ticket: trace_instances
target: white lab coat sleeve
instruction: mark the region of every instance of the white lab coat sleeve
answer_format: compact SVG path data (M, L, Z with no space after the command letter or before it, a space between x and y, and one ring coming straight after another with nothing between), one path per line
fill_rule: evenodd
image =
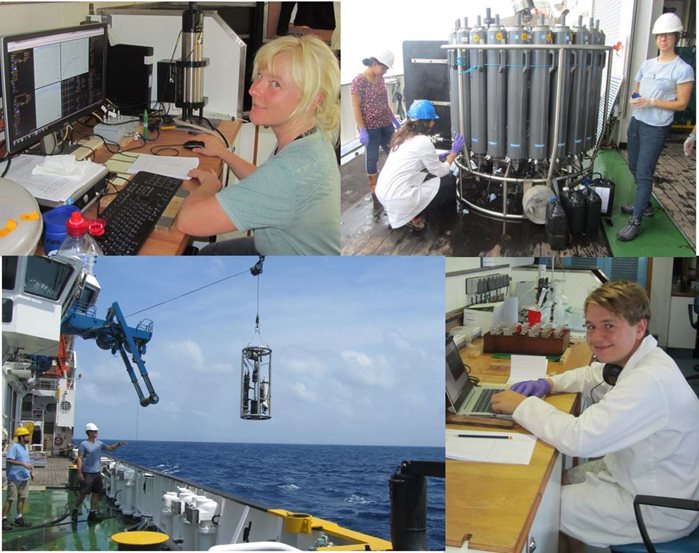
M669 398L663 393L661 384L645 371L631 375L618 383L597 403L590 406L578 417L564 413L535 396L524 400L513 413L515 421L540 438L565 454L580 457L598 457L624 449L648 437L665 426L669 412Z
M609 388L607 384L603 382L603 363L593 363L590 365L567 371L551 377L553 384L552 393L581 393L584 398L590 397L592 388L599 386L595 395L600 398Z
M437 151L428 136L421 136L420 149L420 158L423 164L428 171L436 176L441 177L445 176L448 174L450 166L445 162L440 162L438 156Z

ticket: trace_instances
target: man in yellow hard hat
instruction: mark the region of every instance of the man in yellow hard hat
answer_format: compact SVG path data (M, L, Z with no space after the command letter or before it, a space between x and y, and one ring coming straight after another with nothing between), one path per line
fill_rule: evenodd
M18 441L12 444L8 450L6 459L7 469L7 500L3 503L2 520L2 531L12 530L12 526L7 519L13 500L17 497L17 513L14 525L20 527L28 527L32 525L23 519L24 504L27 497L30 477L33 480L32 466L30 462L28 445L31 439L29 430L23 426L16 429L14 434Z

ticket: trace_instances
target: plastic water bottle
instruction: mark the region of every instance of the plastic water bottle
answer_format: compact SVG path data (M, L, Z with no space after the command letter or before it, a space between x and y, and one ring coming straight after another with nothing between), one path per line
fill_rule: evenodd
M89 226L88 221L84 219L80 211L72 213L66 224L67 236L58 251L57 255L79 259L83 262L83 270L88 274L94 274L93 270L97 255L103 255L101 248L89 233Z

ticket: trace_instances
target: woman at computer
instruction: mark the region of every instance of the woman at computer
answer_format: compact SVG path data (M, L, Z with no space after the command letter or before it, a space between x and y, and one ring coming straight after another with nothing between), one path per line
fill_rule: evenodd
M250 119L253 123L271 128L277 140L276 148L269 159L257 167L230 151L215 136L203 135L195 137L204 142L204 148L194 148L195 153L221 158L241 182L224 188L214 172L194 169L189 174L201 184L184 201L177 219L177 229L191 236L208 236L237 231L254 230L254 236L217 242L202 249L203 255L338 255L340 251L340 176L333 147L337 138L340 114L339 106L340 76L338 63L330 48L315 36L279 38L265 44L256 54L253 72L254 81L249 90L252 100Z
M569 537L570 551L583 551L583 544L599 547L638 543L642 541L635 519L633 502L636 494L691 499L699 498L699 400L672 359L661 349L649 331L650 303L645 290L635 282L611 281L593 291L584 303L586 340L596 360L587 366L547 378L515 384L512 389L492 396L491 406L496 412L511 413L516 422L566 455L584 458L600 458L569 469L564 476L561 494L560 531ZM693 511L644 508L644 518L651 542L663 542L678 539L690 533L699 523L699 514ZM592 402L579 416L564 413L542 399L547 393L581 393L583 401Z

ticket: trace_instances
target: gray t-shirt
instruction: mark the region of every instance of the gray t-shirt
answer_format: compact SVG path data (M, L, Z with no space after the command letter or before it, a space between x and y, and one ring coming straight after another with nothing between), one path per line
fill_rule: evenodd
M639 93L644 97L669 101L677 100L677 85L694 81L694 73L690 65L677 56L673 61L661 63L655 58L644 61L635 77L635 81L640 83ZM667 126L672 123L675 111L652 107L633 109L633 118L653 126Z
M334 151L331 145L325 140L319 131L307 136L296 140L258 167L255 172L237 184L223 188L215 197L238 230L254 230L256 250L263 255L340 255L340 175Z
M99 473L101 469L101 465L100 461L101 457L101 450L106 448L105 444L99 440L95 440L94 443L88 440L87 440L80 443L78 451L78 455L83 455L83 460L82 473Z

